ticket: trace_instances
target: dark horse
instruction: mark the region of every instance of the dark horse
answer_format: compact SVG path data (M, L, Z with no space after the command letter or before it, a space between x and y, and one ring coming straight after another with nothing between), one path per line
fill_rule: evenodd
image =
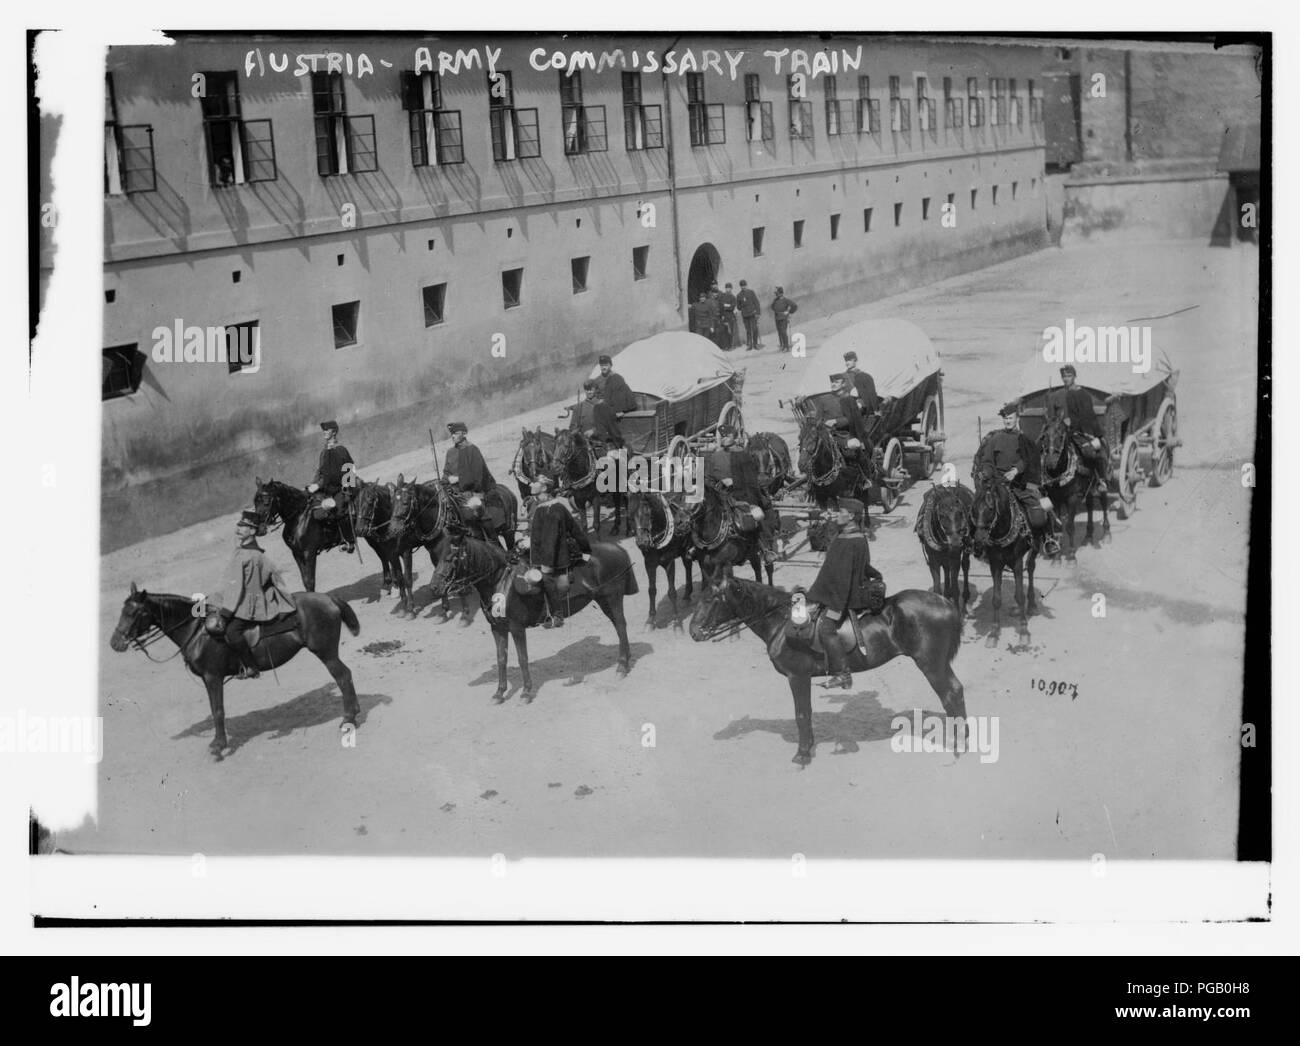
M918 590L904 590L888 598L879 614L862 619L863 642L868 652L864 655L856 645L847 616L841 628L841 639L850 650L848 664L853 673L874 669L903 654L912 658L937 694L948 717L958 717L958 727L965 727L964 688L951 667L960 646L962 623L956 608L940 595ZM765 643L772 666L787 678L794 702L799 745L792 762L804 766L812 761L815 742L812 729L811 678L828 674L824 656L786 638L785 631L792 597L785 590L730 577L707 592L692 619L689 633L696 642L709 639L735 622L748 627Z
M992 581L993 628L986 640L986 646L994 648L1000 640L1001 586L1002 573L1006 565L1011 564L1015 580L1015 597L1020 616L1017 628L1022 639L1028 638L1028 614L1035 610L1034 570L1037 553L1037 544L1024 511L1015 498L1006 480L994 469L986 468L978 479L970 516L974 530L972 547L976 556L990 565ZM1026 571L1028 576L1028 604L1024 584Z
M381 555L391 558L399 589L399 612L408 617L414 617L412 551L421 544L414 530L399 532L393 517L395 488L391 484L363 483L355 494L354 505L354 525L356 534L382 550ZM436 563L433 547L429 543L428 548L431 560Z
M684 599L689 602L693 593L693 568L694 544L692 540L690 513L681 496L648 491L633 493L629 499L629 513L632 521L637 547L641 550L649 584L649 610L646 626L655 629L657 599L656 582L658 570L662 567L666 575L674 630L681 633L675 578L676 561L680 559L684 565L686 580Z
M283 524L283 540L293 556L300 572L304 588L309 592L315 592L316 576L316 561L319 554L342 544L342 538L337 523L315 519L311 508L311 496L301 488L273 479L264 483L259 476L254 497L254 509L263 524L272 528L277 522ZM366 537L367 542L374 551L382 566L384 593L391 593L395 568L394 560L386 556L382 544L374 537ZM343 513L350 512L350 493L346 490L337 497Z
M950 486L936 485L926 492L918 510L915 528L923 550L924 557L932 575L934 592L943 595L956 605L964 619L971 594L969 580L972 534L970 512L974 497L973 491L958 482ZM943 575L941 588L940 571Z
M531 493L531 484L542 476L551 474L557 436L542 431L540 427L533 432L526 428L522 429L521 441L510 470L510 475L514 476L519 489L521 500L527 499Z
M411 481L406 481L403 474L399 474L392 496L391 530L402 548L426 547L435 570L439 561L444 537L450 525L459 525L461 517L455 497L449 490L444 493L445 481L436 480L421 484L413 477ZM449 601L445 593L441 596L440 607L443 622L452 617ZM471 622L470 607L462 600L461 625L466 626ZM411 612L408 616L414 616L413 600Z
M773 563L763 563L762 548L760 543L761 523L756 522L754 528L748 531L742 530L735 520L730 497L726 495L715 481L705 479L703 483L703 499L691 508L692 527L691 535L695 548L695 557L701 563L701 575L706 585L716 584L724 573L730 574L735 565L747 562L752 566L756 581L762 581L762 569L765 564L768 583L773 583Z
M788 446L783 438L773 432L761 432L750 435L745 449L757 459L760 487L768 495L774 497L794 478L793 464Z
M515 563L497 546L477 538L455 533L436 568L431 584L435 597L443 596L452 588L473 588L477 593L496 643L498 687L492 699L498 705L506 699L507 679L507 635L513 638L524 682L523 701L530 704L536 693L529 670L526 630L541 623L546 617L545 599L540 589L534 594L521 594L512 582ZM614 543L592 543L589 560L575 567L567 593L566 617L570 617L594 601L614 625L619 642L618 677L625 677L630 669L631 656L623 608L623 597L639 591L628 554Z
M133 644L142 649L155 639L165 637L176 643L188 669L204 681L216 734L208 749L218 760L229 746L226 730L223 691L225 678L238 674L242 662L224 641L207 634L203 616L193 616L194 601L187 596L148 594L133 583L109 645L120 654ZM353 609L338 596L308 592L293 594L299 620L293 630L273 635L259 642L254 651L257 666L265 672L283 665L305 647L322 661L341 690L344 713L340 730L355 728L360 710L350 671L337 655L342 624L356 637L361 630Z
M1108 509L1107 480L1103 469L1099 469L1082 456L1070 438L1070 429L1059 416L1047 421L1038 443L1042 472L1042 486L1049 497L1058 516L1062 520L1065 537L1064 554L1067 559L1076 558L1075 519L1081 505L1086 506L1087 520L1084 540L1093 547L1100 547L1094 533L1093 505L1099 505L1102 513L1102 541L1111 541ZM1105 461L1106 452L1103 445L1101 462Z
M592 505L592 524L589 531L593 537L599 537L601 501L612 503L615 515L613 534L618 537L623 528L623 512L627 499L626 492L612 492L602 493L598 479L601 457L584 434L576 430L556 430L550 474L560 488L571 491L579 522L585 527L587 505Z
M799 469L806 479L810 498L823 510L833 505L837 497L846 496L861 500L866 507L872 490L872 475L875 471L874 463L868 455L866 472L846 459L843 451L826 426L812 419L806 419L801 425L799 444ZM871 448L864 448L864 453L869 454ZM869 520L863 520L869 527Z

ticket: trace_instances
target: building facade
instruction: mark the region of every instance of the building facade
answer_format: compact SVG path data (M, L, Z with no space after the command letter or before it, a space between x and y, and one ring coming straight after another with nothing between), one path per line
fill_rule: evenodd
M103 533L105 547L237 508L249 499L254 472L307 480L321 417L338 419L359 462L389 457L453 417L489 420L566 395L599 354L687 321L687 305L707 283L747 280L767 303L779 283L813 315L1005 259L1045 243L1042 46L882 37L386 36L179 37L172 48L115 47L106 62Z

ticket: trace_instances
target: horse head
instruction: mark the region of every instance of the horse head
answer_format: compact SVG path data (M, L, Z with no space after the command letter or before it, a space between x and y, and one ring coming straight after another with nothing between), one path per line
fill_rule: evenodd
M971 524L974 528L974 540L977 545L986 544L999 519L1009 509L1010 495L1005 479L994 469L987 466L980 474L974 499L970 511Z
M834 461L834 441L825 425L813 419L808 419L801 425L799 441L799 455L798 464L800 472L810 476L820 467L818 463L822 462L825 467L829 467Z
M110 648L116 652L125 652L131 643L147 633L153 628L160 627L156 609L145 591L137 589L136 583L132 582L129 594L124 602L118 623L110 638Z
M355 497L354 529L357 536L364 537L373 535L377 528L377 518L381 513L384 497L392 489L378 483L363 483Z
M397 480L392 489L392 504L390 518L392 533L398 537L403 535L408 525L413 520L417 489L415 476L409 482L405 480L404 474L399 473Z
M545 435L539 428L533 432L524 427L522 432L519 455L524 478L530 481L536 480L539 476L549 472L552 464L552 454L547 448Z
M468 554L466 537L462 532L443 538L438 561L430 580L430 589L434 599L440 599L453 589L458 581L467 575L466 561Z
M1065 470L1063 459L1068 455L1070 445L1069 430L1060 416L1049 418L1038 440L1041 459L1044 469L1058 475Z
M959 551L969 539L971 530L971 515L958 487L935 486L930 509L932 516L932 534L952 552Z
M671 513L661 495L651 492L642 491L635 494L633 498L634 507L631 512L631 519L637 547L644 551L657 546L656 533L661 533L666 526L671 534L674 523Z
M743 587L740 582L728 573L724 571L717 582L709 586L691 618L689 630L692 639L697 642L708 640L741 616L740 606L743 600Z

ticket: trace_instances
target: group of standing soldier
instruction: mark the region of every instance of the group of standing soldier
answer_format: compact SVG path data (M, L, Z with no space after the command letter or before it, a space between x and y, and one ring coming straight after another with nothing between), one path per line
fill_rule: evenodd
M702 291L696 302L690 304L690 330L711 340L726 352L740 345L739 321L743 322L746 351L757 351L763 347L759 334L759 318L763 310L758 297L743 278L739 283L739 293L733 293L733 285L727 282L721 292L715 281L708 291ZM788 328L790 316L797 310L797 304L784 295L783 287L777 287L771 306L780 344L780 351L788 351L790 347Z

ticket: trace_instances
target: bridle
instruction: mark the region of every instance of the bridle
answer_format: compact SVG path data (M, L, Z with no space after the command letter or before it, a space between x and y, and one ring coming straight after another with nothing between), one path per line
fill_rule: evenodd
M433 498L436 505L436 512L433 524L427 530L421 526L421 519L429 503L421 500L425 488L413 481L398 488L394 496L390 525L394 527L394 534L403 534L408 526L414 525L419 541L430 541L446 529L449 513L448 500L439 483L434 485ZM399 500L405 504L405 508L399 508Z
M974 540L976 545L994 545L1001 548L1010 546L1028 533L1028 523L1023 512L1018 514L1013 507L1014 497L1006 481L994 471L980 486L976 493L971 512L972 522L975 527ZM987 527L980 527L977 518L977 510L982 502L992 499L994 507L993 519ZM993 536L1005 519L1006 532L1000 537ZM1004 496L1006 503L1006 516L1004 517L1002 503ZM979 536L982 531L986 537L981 540Z
M722 546L734 534L734 523L727 509L726 501L715 481L705 481L706 496L695 509L694 513L702 524L707 517L708 494L712 493L718 506L719 525L717 534L712 539L705 539L693 524L692 529L697 545L706 552L711 552Z
M553 462L564 471L568 486L572 489L587 488L594 480L598 465L598 459L592 447L585 437L573 432L559 434L556 438L556 446ZM581 449L588 455L589 469L581 479L574 479L570 470L576 455ZM562 443L566 448L561 451Z
M127 645L143 652L148 659L155 663L166 663L185 652L185 648L191 640L178 643L176 651L165 658L155 658L147 649L165 638L171 638L171 634L181 628L201 625L200 619L195 618L180 621L168 628L163 628L160 622L151 618L146 628L125 638ZM142 612L156 613L155 606L145 598L133 601L135 603L130 620L129 626L133 631Z
M546 449L539 432L526 434L522 439L511 465L510 474L519 475L517 468L522 464L522 477L532 483L550 467L551 455Z
M453 543L447 555L443 557L434 573L434 578L443 577L447 583L446 593L458 595L470 589L477 589L478 582L485 579L490 579L494 585L503 571L507 570L510 565L509 560L499 565L490 562L489 569L472 575L458 576L464 562L469 554L469 546L463 541Z
M816 486L826 486L831 484L841 472L845 464L843 453L834 437L824 431L824 427L814 421L808 421L809 428L801 438L801 452L808 453L808 466L805 470L808 474L810 483ZM819 452L824 447L830 450L831 465L825 473L815 475L811 470L814 466ZM805 445L811 440L813 446L810 451Z
M794 596L789 595L776 601L769 607L755 614L746 615L739 611L727 590L733 579L729 579L715 587L713 593L706 597L706 602L700 609L710 608L713 600L721 600L733 616L724 621L707 627L699 626L698 631L703 639L714 642L734 636L754 622L763 620L790 606Z
M957 535L946 535L938 524L937 516L940 501L944 499L959 499L956 488L951 489L935 486L928 495L919 513L915 529L924 544L934 552L948 552L950 547L947 542L940 540L940 535L961 537L962 547L969 545L971 539L970 526L970 515L959 502L966 525Z

